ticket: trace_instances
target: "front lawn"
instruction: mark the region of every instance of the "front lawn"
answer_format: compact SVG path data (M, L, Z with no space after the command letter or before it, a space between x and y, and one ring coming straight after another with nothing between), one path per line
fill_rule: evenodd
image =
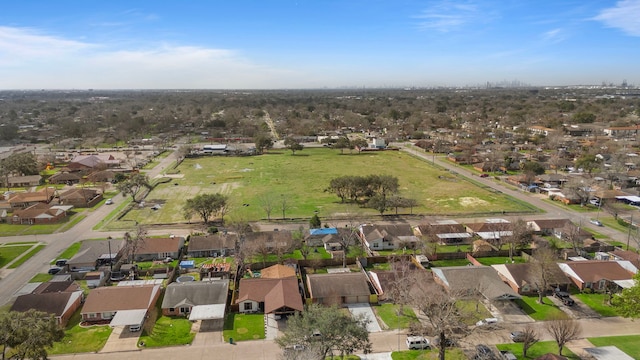
M157 320L150 334L149 335L145 329L139 339L139 343L144 343L144 347L161 347L191 344L196 334L190 331L192 323L187 319L182 317L176 317L160 316Z
M60 259L71 259L79 250L82 244L81 242L77 242L75 243L74 243L65 250L55 259L51 261L51 265L55 264L56 261Z
M568 318L568 316L561 310L549 299L545 297L543 298L544 304L538 304L538 296L522 296L522 299L514 300L519 307L528 315L533 319L537 321L543 321L558 318Z
M16 261L12 263L9 267L11 269L17 268L36 254L43 249L46 245L42 244L33 248L21 257Z
M468 325L474 325L478 321L486 318L493 317L484 305L480 302L476 300L457 300L457 307L461 313L466 315L463 320L464 323Z
M0 246L0 268L2 268L22 254L31 249L32 245L20 245L14 246L10 244L5 244L2 246Z
M408 306L404 306L402 314L398 316L399 305L389 304L391 303L387 303L379 306L374 306L372 307L376 313L388 327L388 329L404 329L409 328L409 325L414 322L418 322L417 317L412 308Z
M71 319L65 330L65 337L59 342L54 343L53 348L49 351L49 355L77 353L91 353L96 352L103 348L112 332L112 328L107 325L101 326L79 327L81 317L79 309Z
M225 342L229 342L229 338L233 338L234 342L239 341L263 339L265 338L264 327L264 314L245 314L231 313L226 316L224 324L223 336Z
M438 359L438 350L434 349L432 350L414 350L398 351L392 352L391 357L394 360L431 360ZM462 350L457 348L447 349L445 352L445 358L448 360L466 360L468 359Z
M640 335L630 335L626 336L615 336L609 337L587 338L593 345L598 347L603 346L615 346L619 348L619 349L635 359L640 359Z
M618 316L617 310L613 307L607 304L607 298L610 296L608 295L597 293L588 294L582 293L577 293L579 294L574 294L574 296L602 316L607 317Z
M29 283L42 282L46 282L52 279L53 277L53 275L43 273L39 273L29 280Z
M502 351L509 351L513 353L519 360L530 359L534 359L538 357L548 353L552 353L557 354L558 350L557 344L553 341L545 341L534 344L527 352L527 358L522 357L522 343L515 343L501 344L497 345L497 348ZM581 359L565 346L563 349L563 355L569 359L574 360L579 360Z
M430 261L430 266L433 267L440 267L461 266L466 266L470 264L470 262L465 258L463 259L439 260L434 261Z

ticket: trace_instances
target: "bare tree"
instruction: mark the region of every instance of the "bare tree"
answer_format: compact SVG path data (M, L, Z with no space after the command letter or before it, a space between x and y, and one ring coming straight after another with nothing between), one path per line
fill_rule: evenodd
M432 330L439 339L439 343L444 345L449 337L455 335L459 336L465 333L468 327L463 323L463 319L468 316L457 305L459 297L453 293L445 293L444 290L430 292L426 295L414 300L415 305L427 318ZM445 346L441 346L439 350L439 360L445 360Z
M290 209L289 208L289 205L288 200L286 195L282 194L281 195L280 208L282 212L282 219L284 220L286 216L286 210Z
M580 323L574 319L557 318L547 321L545 324L545 328L554 339L558 346L559 351L559 355L562 355L562 351L567 342L577 339L581 332L582 331Z
M512 235L504 238L504 242L508 245L509 251L509 258L512 263L515 250L524 246L532 240L533 231L532 231L524 220L519 218L514 222L512 224L512 229L511 227Z
M539 336L535 328L529 324L530 325L526 325L522 332L522 336L523 358L527 358L527 351L534 345L539 341Z
M555 252L551 248L543 247L535 250L533 254L531 265L529 269L531 277L538 291L538 302L543 305L544 301L544 297L549 287L553 280L554 269L558 266L556 263L557 257Z
M129 263L133 263L135 261L135 257L139 249L144 245L145 239L147 235L147 231L140 225L136 225L135 233L126 232L124 235L125 245L125 252L128 259L129 259Z
M389 296L394 304L398 305L397 312L398 317L404 315L404 306L411 304L411 290L416 281L415 277L410 276L411 268L411 262L408 256L395 256L390 259L393 277L388 293Z
M271 193L266 193L259 197L259 201L260 205L265 212L267 216L267 220L270 221L271 219L271 215L275 207L275 201Z

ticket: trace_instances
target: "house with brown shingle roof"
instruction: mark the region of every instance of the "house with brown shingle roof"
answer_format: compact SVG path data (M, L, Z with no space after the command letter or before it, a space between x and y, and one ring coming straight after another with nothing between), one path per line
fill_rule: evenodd
M8 183L9 187L20 187L39 186L42 181L42 175L27 175L25 176L12 176L8 178Z
M179 258L180 251L184 245L185 241L183 237L153 238L147 237L142 240L135 252L135 261L148 261L165 259L169 257L175 259Z
M415 249L420 240L415 235L410 224L393 224L389 225L373 224L367 224L359 226L359 236L365 245L371 250L391 250L404 248Z
M521 295L532 295L538 293L538 277L533 263L521 263L517 264L505 264L491 265L505 283L511 287L515 292ZM559 289L566 292L571 282L560 268L557 266L550 267L548 275L550 280L548 284L549 288L544 290Z
M260 271L260 278L273 278L278 279L292 277L296 277L296 270L291 266L283 265L279 264L275 264L275 265L265 268Z
M534 220L527 221L527 225L535 234L542 235L555 235L560 236L561 232L570 221L569 219L538 219Z
M512 225L509 221L502 219L486 219L486 222L472 223L465 224L467 232L471 233L477 236L486 241L490 241L499 239L503 237L507 237L513 235L512 229Z
M559 266L568 278L581 290L588 288L597 291L604 291L613 285L621 287L625 287L633 277L638 270L630 261L611 261L589 260L587 261L572 261L564 263L559 263Z
M191 257L210 257L229 256L234 254L236 245L238 238L236 234L218 232L218 233L202 236L192 235L189 239L187 254Z
M54 315L59 325L65 327L69 320L81 305L83 298L83 290L77 290L75 291L47 292L26 294L17 297L10 310L11 311L25 312L31 310L39 311Z
M51 184L65 184L69 185L78 184L82 178L81 177L81 176L75 173L65 172L60 172L51 176L47 181Z
M86 178L93 182L113 182L115 179L116 174L114 171L108 170L103 170L101 171L97 171L93 172L86 176L88 177Z
M60 193L58 197L60 204L65 205L72 205L77 208L82 208L91 207L101 201L103 197L102 193L97 190L88 188L73 188Z
M377 298L373 293L373 287L369 285L369 280L366 275L360 272L350 272L347 273L311 274L307 276L307 287L309 291L309 298L314 303L329 305L339 305L357 303L372 303L377 302Z
M453 220L442 220L444 221L439 221L429 224L423 224L418 226L414 229L416 234L422 236L428 236L432 242L437 239L437 242L444 245L470 243L472 236L472 234L468 232L465 226Z
M110 321L112 326L121 325L139 325L143 322L147 312L151 310L155 305L161 293L161 285L145 285L139 286L123 286L101 287L91 290L86 298L85 302L81 311L82 320L91 323ZM121 316L128 316L125 320L128 324L113 321L118 313L122 312Z
M239 293L237 301L240 313L251 312L259 312L279 314L290 314L304 310L300 288L297 277L289 277L285 278L244 278L239 281Z
M8 202L12 209L23 209L38 203L49 203L54 198L56 191L54 188L45 188L40 191L30 192L22 192L13 194L8 200Z
M67 211L73 208L73 206L67 205L53 205L42 203L37 203L25 209L15 210L11 217L11 222L14 224L26 224L30 225L37 224L47 224L59 222L67 216Z
M68 165L68 168L73 171L74 170L79 170L94 169L102 166L111 168L120 166L120 161L116 159L113 155L105 154L94 154L92 155L79 155L75 157L71 161Z

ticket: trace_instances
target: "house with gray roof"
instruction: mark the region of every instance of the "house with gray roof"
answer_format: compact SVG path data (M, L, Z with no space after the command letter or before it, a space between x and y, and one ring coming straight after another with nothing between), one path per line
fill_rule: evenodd
M491 266L454 266L452 267L431 268L431 270L436 281L450 291L464 293L472 293L476 292L480 294L489 301L518 299L522 297L516 293L506 284L502 280L496 271Z
M191 321L200 320L217 320L225 318L224 317L229 286L229 279L219 279L221 280L203 281L175 282L168 285L165 290L165 294L162 303L162 313L166 316L187 316Z
M88 240L82 241L79 251L67 262L67 265L71 271L93 271L102 266L117 262L123 254L125 246L125 241L121 239L113 239L109 240Z

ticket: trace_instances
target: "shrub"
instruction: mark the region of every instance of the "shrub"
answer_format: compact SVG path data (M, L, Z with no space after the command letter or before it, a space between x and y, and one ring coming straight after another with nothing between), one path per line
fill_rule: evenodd
M216 226L212 226L208 228L208 232L211 234L214 234L218 232L219 230Z

